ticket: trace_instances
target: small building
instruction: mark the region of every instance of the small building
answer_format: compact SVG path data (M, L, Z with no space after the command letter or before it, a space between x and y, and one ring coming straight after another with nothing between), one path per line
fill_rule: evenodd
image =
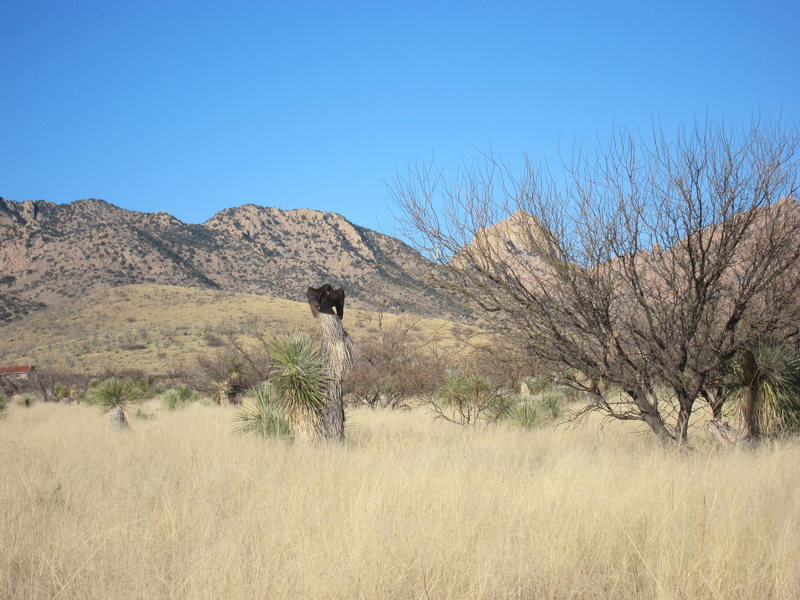
M15 381L24 382L28 381L31 373L35 370L35 366L30 365L26 366L20 366L0 367L0 379L4 379L10 381Z

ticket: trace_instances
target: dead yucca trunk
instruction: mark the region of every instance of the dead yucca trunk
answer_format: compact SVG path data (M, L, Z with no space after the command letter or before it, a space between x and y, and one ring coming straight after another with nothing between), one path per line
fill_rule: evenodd
M354 343L343 327L342 322L336 315L323 313L319 315L323 339L323 353L326 364L328 379L326 397L326 404L322 414L323 422L323 431L326 438L338 441L344 441L344 424L345 420L343 398L343 380L353 367L355 356Z
M289 413L288 420L292 438L297 441L306 442L317 442L323 440L322 423L322 417L318 410L312 408L298 407Z
M120 430L124 430L128 428L128 424L124 410L118 406L109 411L109 418L111 423L116 429Z

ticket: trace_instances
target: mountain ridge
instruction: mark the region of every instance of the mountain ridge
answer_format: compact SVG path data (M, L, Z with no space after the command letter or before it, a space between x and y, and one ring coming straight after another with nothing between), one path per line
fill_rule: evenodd
M42 304L53 305L79 298L87 292L136 283L166 284L236 292L265 294L291 300L303 300L306 287L328 283L346 288L349 304L363 308L375 308L437 316L454 316L459 311L448 299L418 283L418 272L435 267L402 241L352 223L339 214L305 209L288 210L249 204L223 209L201 224L188 224L165 212L150 213L127 210L100 199L84 199L63 205L42 200L17 202L0 198L0 294L26 304L31 311Z

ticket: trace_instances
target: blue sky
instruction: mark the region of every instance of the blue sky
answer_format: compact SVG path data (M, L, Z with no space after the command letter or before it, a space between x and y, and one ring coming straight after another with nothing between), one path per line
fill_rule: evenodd
M524 157L553 159L560 150L601 141L615 125L646 132L655 120L668 132L697 118L741 122L757 112L800 122L800 1L752 2L330 2L74 1L0 0L0 196L13 200L42 199L60 203L95 196L127 209L151 212L164 210L187 222L202 222L224 208L245 203L336 211L357 224L395 234L385 183L410 162L435 159L447 169L489 147L512 166Z

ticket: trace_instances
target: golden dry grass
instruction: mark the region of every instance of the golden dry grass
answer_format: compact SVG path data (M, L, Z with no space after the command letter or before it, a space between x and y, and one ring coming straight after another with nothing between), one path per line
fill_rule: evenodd
M34 313L23 319L0 325L0 365L33 364L41 368L84 373L138 369L150 374L164 374L179 361L185 362L200 353L213 351L212 340L223 340L226 331L257 331L271 338L290 331L305 330L316 333L319 327L312 318L307 304L255 294L233 293L165 285L138 284L112 288L63 305L56 306ZM444 320L384 314L383 327L390 327L400 319L414 323L418 336L453 343L475 334L478 329ZM349 333L357 339L378 332L378 319L375 312L351 309L346 312L344 324Z
M231 435L232 410L200 405L169 413L152 402L143 409L154 418L132 418L131 433L117 433L92 407L37 404L30 408L12 407L0 426L0 450L4 459L0 497L0 597L9 599L164 598L603 598L714 599L793 598L800 589L800 446L796 441L756 450L719 452L701 444L692 452L679 453L656 446L651 436L632 435L630 427L550 429L530 433L503 427L469 431L434 421L424 412L351 411L345 447L310 446Z

